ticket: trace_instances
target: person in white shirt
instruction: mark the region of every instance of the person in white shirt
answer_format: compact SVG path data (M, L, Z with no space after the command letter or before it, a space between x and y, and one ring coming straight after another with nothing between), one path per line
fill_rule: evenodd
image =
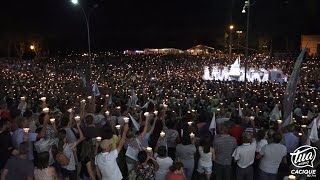
M201 174L205 173L208 180L210 180L212 171L212 161L216 160L215 159L215 153L213 148L211 147L210 138L206 138L201 141L198 151L199 150L200 157L198 163L198 167L197 171Z
M155 180L165 180L166 178L166 176L169 171L170 166L172 166L173 162L173 160L169 157L167 155L167 151L165 146L160 146L157 150L158 157L157 155L156 160L157 164L158 162L159 168L155 174Z
M245 133L243 136L243 143L240 147L239 145L235 150L232 155L235 160L236 162L237 160L237 165L236 172L237 180L253 180L253 169L252 164L254 163L256 147L256 143L255 139L252 138L252 134L250 133Z
M106 180L121 180L123 177L120 170L116 160L120 151L121 151L126 139L126 134L129 128L128 123L125 123L122 134L121 139L116 149L112 150L112 145L113 141L112 138L103 140L100 145L102 152L95 156L95 163L98 168L97 169L99 173L98 172L99 179Z
M279 166L282 160L286 163L287 147L281 144L280 143L282 139L282 135L280 133L276 132L272 135L273 139L272 143L265 145L257 156L258 159L262 158L261 159L259 167L260 170L259 177L260 180L276 180Z

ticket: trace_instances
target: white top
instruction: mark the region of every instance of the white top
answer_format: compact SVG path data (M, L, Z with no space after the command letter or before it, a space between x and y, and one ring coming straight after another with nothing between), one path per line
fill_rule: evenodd
M98 166L99 169L102 175L102 180L121 180L123 177L119 168L116 160L118 156L118 152L117 149L115 149L110 152L100 153L95 157L95 165Z
M277 174L279 166L281 162L283 157L287 155L287 148L284 146L285 145L272 143L273 144L268 144L263 147L260 152L261 155L263 155L263 157L260 162L259 168L266 173Z
M201 146L199 146L199 152L200 156L199 161L199 166L206 167L212 167L212 148L210 148L210 152L208 153L204 153L203 151L203 147Z
M172 166L173 162L173 161L170 157L162 158L157 157L156 160L159 166L159 168L156 172L155 175L155 179L158 180L165 180L166 176L169 171L169 167Z
M257 144L256 152L260 152L262 148L263 147L268 144L267 140L265 139L261 139Z
M245 168L253 164L255 156L256 146L256 142L254 139L252 143L244 143L240 146L238 146L235 150L232 155L237 162L237 165L241 168Z
M62 166L62 168L66 169L71 171L76 170L76 165L74 153L72 149L69 147L73 144L65 144L64 147L63 152L65 156L69 158L69 164L66 166Z

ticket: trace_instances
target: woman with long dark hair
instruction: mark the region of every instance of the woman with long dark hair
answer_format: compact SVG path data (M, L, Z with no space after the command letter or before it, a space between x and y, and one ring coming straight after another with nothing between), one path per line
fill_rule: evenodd
M49 166L49 159L50 155L49 152L40 152L42 153L38 153L38 158L36 164L36 166L34 170L34 179L37 180L50 180L57 179L57 175L56 171L54 167Z
M77 125L77 129L80 135L80 137L75 143L69 144L67 142L67 135L66 130L62 129L58 131L58 155L62 153L63 153L64 156L59 156L63 158L61 159L66 159L65 161L69 163L67 163L62 165L60 164L62 166L61 170L63 177L72 180L76 180L77 178L76 164L75 155L73 151L73 149L77 147L85 138L80 127L80 122L78 122ZM55 158L58 163L57 156Z
M211 142L209 137L204 138L206 139L201 140L199 148L199 153L200 157L198 163L198 167L197 171L202 174L205 173L207 177L208 180L210 179L212 171L212 161L215 160L215 153L213 148L212 147Z
M85 141L82 143L81 154L80 153L81 168L80 177L84 180L96 180L96 170L94 162L95 158L96 150L94 143L90 140L91 141Z

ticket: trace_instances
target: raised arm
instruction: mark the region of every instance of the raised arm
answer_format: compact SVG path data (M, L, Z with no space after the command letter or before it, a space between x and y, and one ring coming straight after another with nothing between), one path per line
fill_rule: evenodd
M47 126L50 119L49 115L47 113L44 117L43 127L42 128L40 132L37 136L38 139L40 139L44 137L45 137Z
M73 144L72 143L71 149L75 148L76 146L82 142L85 138L85 137L81 129L80 125L80 121L75 124L77 124L77 128L80 136L78 140Z
M149 116L146 116L146 120L145 125L143 131L140 135L142 138L147 132L149 121Z
M121 139L117 147L117 151L120 152L124 145L126 141L126 135L129 128L129 127L128 123L125 123L122 134Z
M150 131L150 136L153 132L155 127L156 121L159 119L157 118L159 117L155 116L152 126L152 127Z

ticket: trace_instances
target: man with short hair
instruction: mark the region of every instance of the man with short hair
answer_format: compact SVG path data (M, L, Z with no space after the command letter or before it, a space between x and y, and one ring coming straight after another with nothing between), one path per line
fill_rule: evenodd
M233 155L232 155L237 162L236 172L237 180L253 180L253 169L252 165L255 157L256 143L255 139L252 138L252 134L250 133L246 133L243 137L243 143L242 145L237 147L235 151L233 153Z
M279 166L282 160L286 161L287 149L284 145L280 144L281 140L282 140L282 136L279 132L275 132L272 137L273 141L269 144L265 145L257 156L258 159L262 158L261 159L259 167L260 171L259 179L262 180L276 180Z
M232 171L231 172L232 154L237 146L237 144L236 139L228 134L228 130L226 126L224 125L220 125L218 129L218 135L216 135L213 144L215 151L216 155L215 164L214 166L216 171L216 179L219 180L225 179L226 180L230 180Z
M19 155L13 157L9 159L1 175L1 180L10 179L21 179L33 180L34 169L34 165L32 161L28 160L28 155L29 143L27 142L22 142L19 146Z

